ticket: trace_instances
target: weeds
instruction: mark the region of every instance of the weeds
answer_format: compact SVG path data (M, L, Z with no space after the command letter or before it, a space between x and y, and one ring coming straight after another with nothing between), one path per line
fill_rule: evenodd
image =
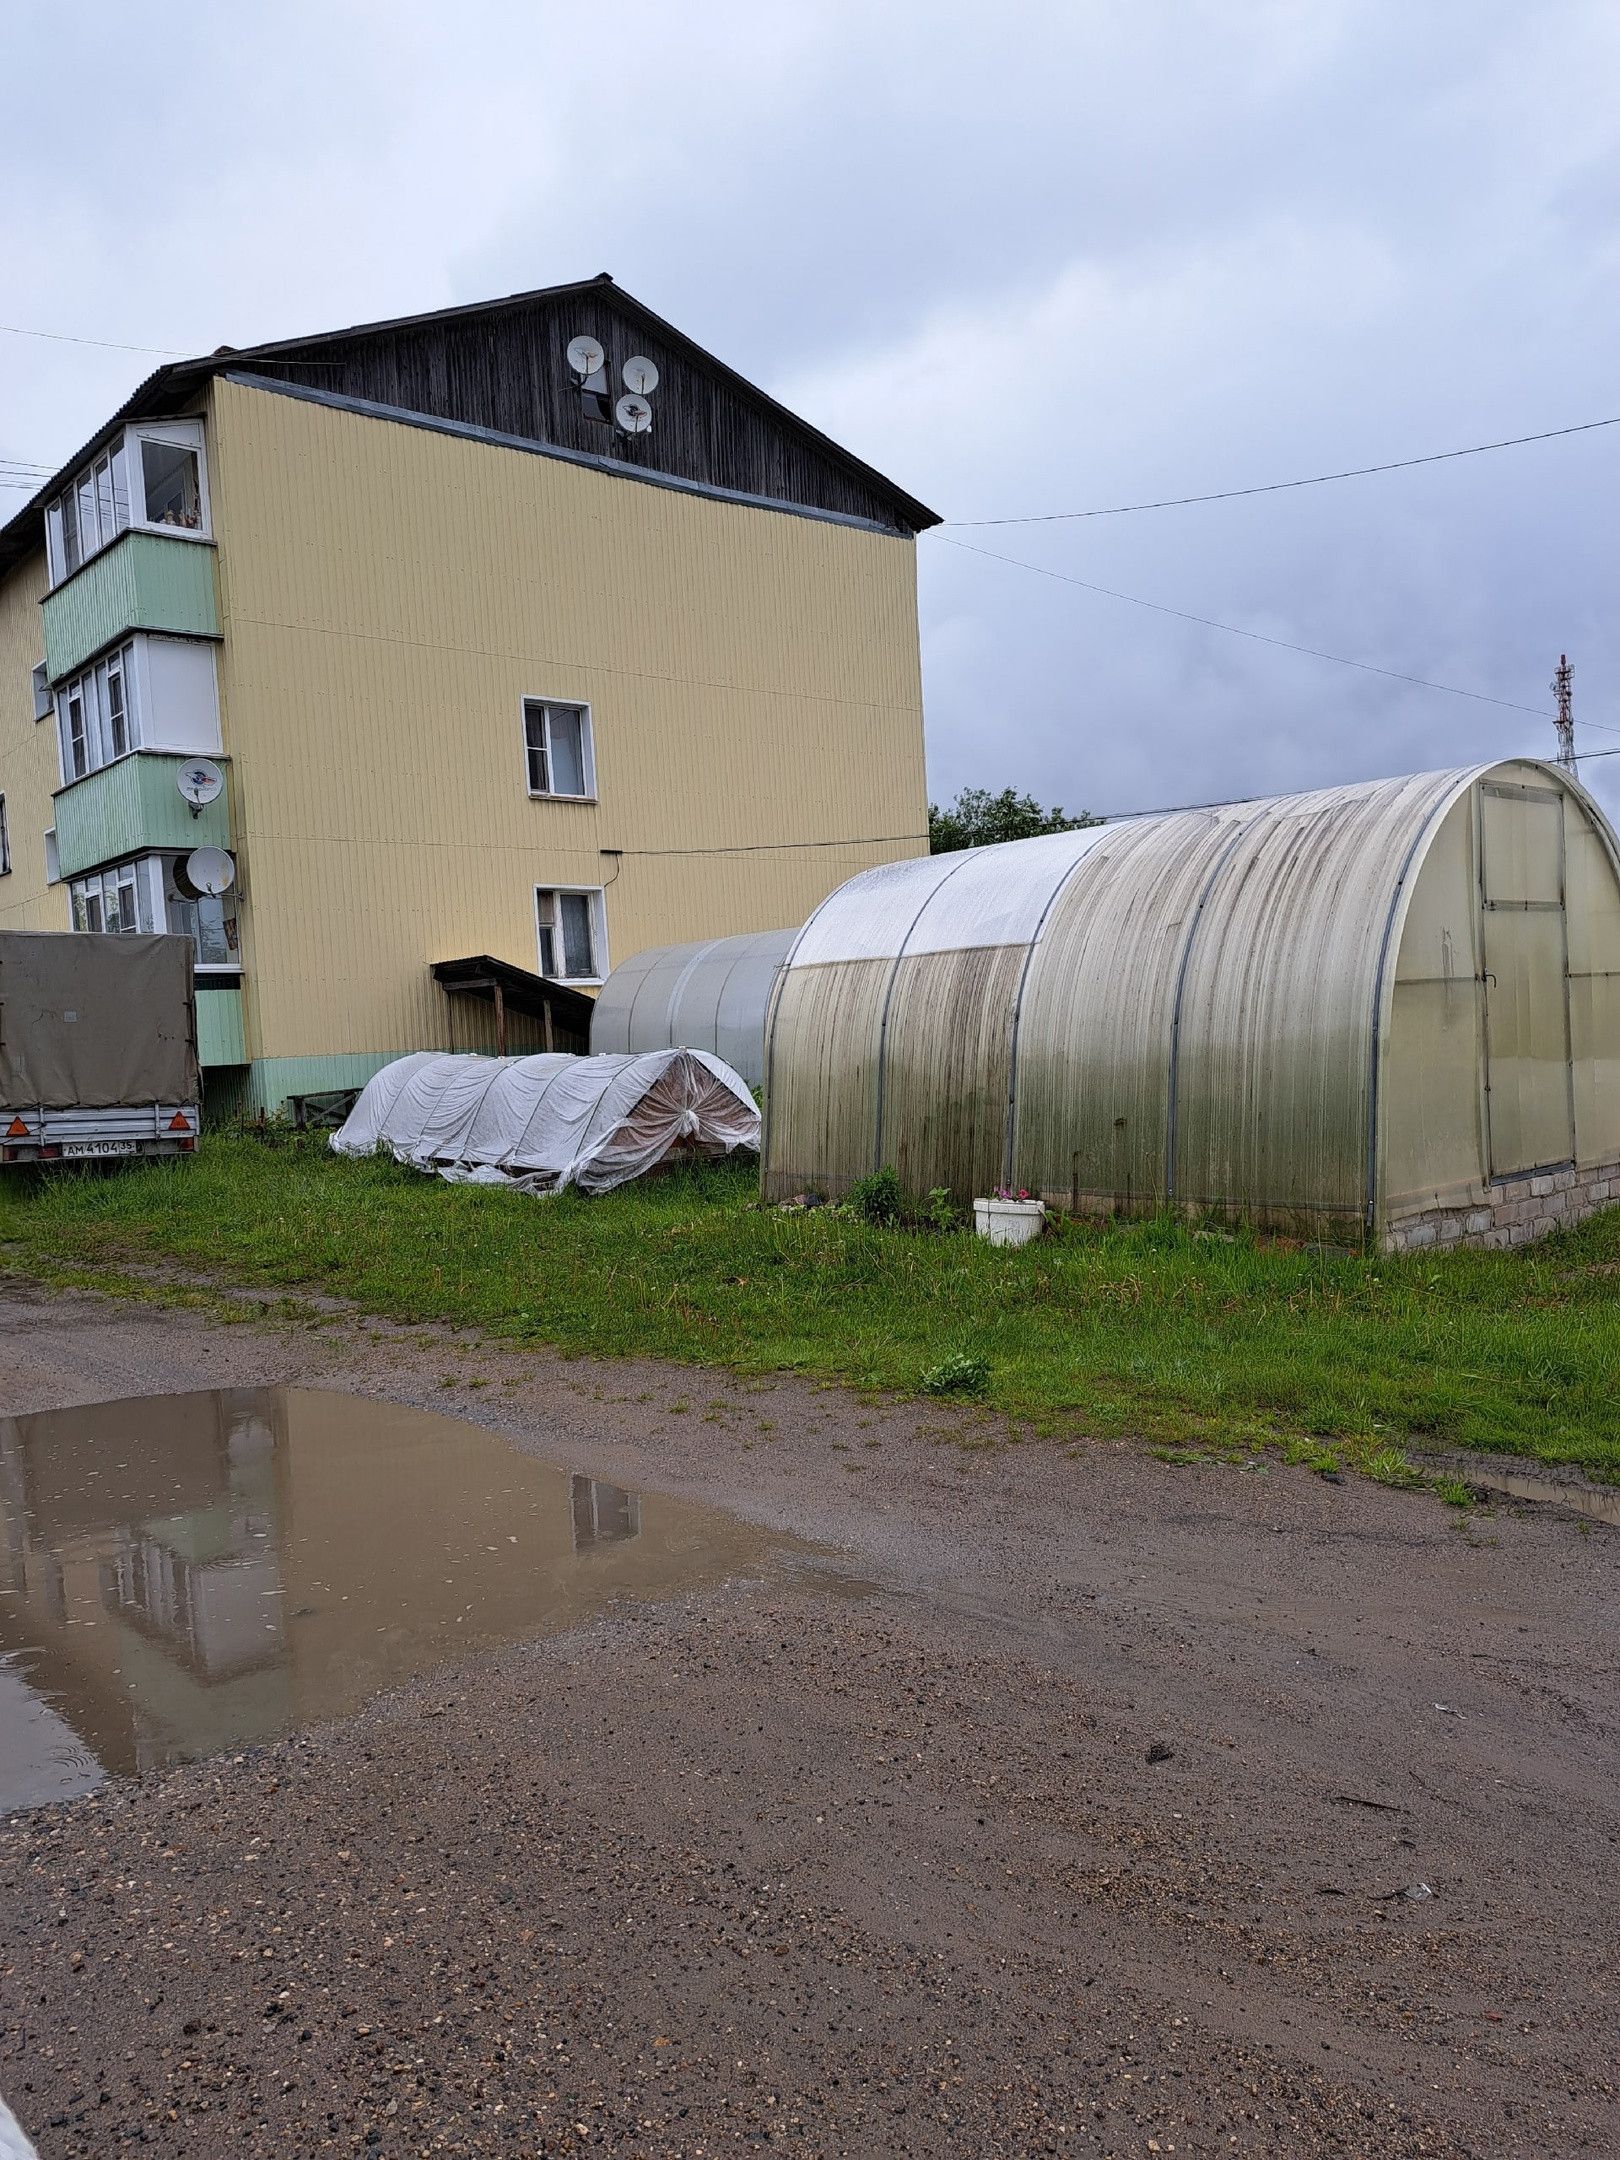
M897 1174L892 1168L885 1167L855 1182L851 1187L844 1204L851 1213L870 1225L891 1226L898 1224L904 1211L904 1201Z
M314 1322L308 1295L326 1291L412 1331L449 1324L519 1349L551 1345L571 1354L653 1356L755 1376L791 1370L813 1382L906 1392L955 1356L983 1364L983 1401L1065 1444L1115 1433L1231 1459L1259 1452L1405 1478L1426 1450L1508 1452L1620 1475L1620 1209L1538 1247L1415 1258L1324 1252L1252 1235L1206 1238L1172 1221L1065 1223L1021 1251L869 1221L847 1209L764 1210L743 1166L685 1169L592 1201L569 1193L545 1200L423 1178L386 1160L346 1163L325 1150L213 1137L188 1163L139 1166L114 1177L0 1178L0 1242L12 1264L50 1280L260 1317ZM268 1306L231 1296L235 1289L281 1294Z
M960 1396L982 1397L989 1391L990 1367L983 1357L956 1350L923 1372L919 1384L921 1392L931 1396Z

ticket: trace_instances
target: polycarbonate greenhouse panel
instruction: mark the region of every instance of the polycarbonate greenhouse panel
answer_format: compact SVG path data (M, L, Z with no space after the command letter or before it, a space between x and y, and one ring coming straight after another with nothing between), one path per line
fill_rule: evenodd
M765 1192L817 1188L834 1195L886 1162L916 1196L943 1185L962 1203L1006 1182L1070 1207L1226 1209L1262 1221L1355 1234L1437 1207L1491 1208L1487 1083L1501 1066L1496 1175L1552 1142L1555 1097L1564 1103L1561 1154L1590 1164L1620 1159L1620 846L1585 793L1555 770L1529 761L1422 775L1154 818L875 870L841 888L812 917L778 980L769 1026ZM1491 1055L1486 995L1499 1010Z
M766 1149L765 1190L770 1197L785 1198L811 1188L836 1198L874 1168L882 1021L892 967L884 959L862 958L840 966L788 967L779 976L767 1025L765 1100Z
M1575 1155L1562 911L1556 908L1516 909L1489 909L1485 921L1487 1090L1490 1174L1497 1178L1572 1161Z
M1180 1018L1171 1191L1178 1204L1244 1206L1263 1193L1269 1209L1359 1219L1369 1206L1372 1065L1382 977L1393 970L1393 916L1416 845L1460 783L1455 775L1431 775L1255 806L1208 895L1192 941Z
M1013 1145L1009 1182L1073 1209L1154 1207L1166 1199L1166 1153L1175 1002L1181 956L1203 892L1237 832L1234 813L1222 811L1132 822L1109 828L1062 893L1030 958L1017 1029Z
M940 1187L974 1198L987 1195L1003 1182L1009 1090L1012 1025L1027 946L1010 945L905 955L895 963L885 1032L881 1110L873 1151L875 1162L893 1164L905 1188L921 1194Z
M755 1088L763 1083L765 1019L775 978L797 933L792 929L748 933L643 951L614 969L596 1001L591 1024L592 1049L598 1053L643 1052L672 1047L691 1047L719 1056Z
M961 870L969 854L960 853L887 863L850 880L822 902L806 923L793 950L793 965L800 968L894 958L902 949L928 900L942 883Z

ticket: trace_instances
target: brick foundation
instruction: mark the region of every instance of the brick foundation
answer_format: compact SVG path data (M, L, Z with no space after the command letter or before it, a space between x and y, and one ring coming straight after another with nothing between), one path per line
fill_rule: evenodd
M1382 1239L1385 1250L1410 1251L1469 1245L1498 1250L1527 1243L1581 1220L1607 1206L1620 1205L1620 1161L1581 1169L1570 1168L1525 1174L1491 1184L1479 1204L1438 1208L1405 1216L1389 1224Z

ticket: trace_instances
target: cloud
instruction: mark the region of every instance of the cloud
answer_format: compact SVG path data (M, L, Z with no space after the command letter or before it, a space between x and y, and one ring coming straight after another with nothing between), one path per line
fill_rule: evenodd
M9 322L191 350L445 304L604 269L952 518L1134 501L1369 462L1607 414L1620 319L1620 19L1606 1L1291 0L1008 5L711 4L629 18L514 0L203 11L180 40L151 0L8 10L0 61L33 116L0 141L0 265ZM1082 579L1282 638L1541 707L1560 648L1577 660L1577 714L1620 728L1611 586L1620 430L1405 474L1200 509L955 536ZM1234 794L1551 746L1540 721L1246 642L958 551L937 534L920 542L931 777L938 793L975 781L1103 808ZM149 358L0 337L0 455L63 456L153 363ZM1608 803L1620 806L1619 758L1590 768Z

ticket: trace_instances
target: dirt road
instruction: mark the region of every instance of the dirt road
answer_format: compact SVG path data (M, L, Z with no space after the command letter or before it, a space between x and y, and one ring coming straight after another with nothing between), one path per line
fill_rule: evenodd
M632 1489L713 1502L825 1554L663 1603L629 1603L567 1634L462 1665L276 1747L172 1771L0 1823L0 2088L50 2160L144 2147L173 2156L905 2154L1541 2155L1620 2152L1615 2086L1620 1534L1549 1513L1476 1513L1287 1468L1170 1467L1123 1446L1069 1456L1040 1442L985 1448L1001 1427L809 1389L643 1366L572 1363L385 1327L220 1326L189 1316L11 1287L0 1292L0 1410L26 1411L147 1392L299 1381L462 1414L555 1464Z

